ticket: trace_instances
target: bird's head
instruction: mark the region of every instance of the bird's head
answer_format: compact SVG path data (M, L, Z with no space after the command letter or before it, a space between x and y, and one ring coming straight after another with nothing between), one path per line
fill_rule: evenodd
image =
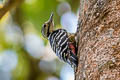
M41 31L43 36L46 38L48 38L49 35L51 35L49 34L53 32L54 23L53 18L53 13L52 13L48 21L43 24L42 29Z

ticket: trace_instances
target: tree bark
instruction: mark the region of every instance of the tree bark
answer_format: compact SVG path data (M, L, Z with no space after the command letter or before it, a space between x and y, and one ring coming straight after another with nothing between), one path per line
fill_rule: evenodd
M79 62L78 66L77 71L75 74L75 76L76 80L120 80L120 0L80 0L80 9L78 25L79 26L77 35L78 43L78 54Z

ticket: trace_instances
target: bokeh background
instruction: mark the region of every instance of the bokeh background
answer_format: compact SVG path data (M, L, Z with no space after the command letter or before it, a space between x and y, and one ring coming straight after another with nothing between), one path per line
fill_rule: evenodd
M41 36L41 28L43 23L49 19L51 12L54 12L54 15L55 29L62 28L66 29L67 31L72 33L76 32L78 15L79 9L79 0L24 0L18 5L14 5L15 8L10 11L7 12L0 20L0 80L74 80L74 73L72 68L68 64L64 63L57 58L55 54L50 47L49 42ZM0 0L0 8L8 1L6 0Z

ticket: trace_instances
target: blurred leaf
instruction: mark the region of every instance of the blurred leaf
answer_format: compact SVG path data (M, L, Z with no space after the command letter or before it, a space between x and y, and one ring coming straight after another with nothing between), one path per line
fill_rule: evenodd
M30 72L30 65L29 60L26 55L26 53L25 53L22 51L18 53L18 61L19 59L18 64L16 68L13 72L13 80L29 80Z
M36 26L39 30L41 26L42 28L42 24L46 21L47 21L52 11L53 12L54 12L56 16L56 12L54 11L56 11L56 7L58 3L56 0L35 0L34 3L28 4L30 3L23 3L21 7L21 10L22 14L21 15L25 18L21 18L23 19L31 22L35 25L35 28ZM57 20L56 18L55 20Z

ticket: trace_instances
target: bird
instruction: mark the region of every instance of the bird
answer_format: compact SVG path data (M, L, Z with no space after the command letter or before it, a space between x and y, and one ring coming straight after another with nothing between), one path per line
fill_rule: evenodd
M69 33L64 29L56 29L55 31L54 27L54 23L53 16L54 16L52 12L51 15L49 19L44 23L41 30L42 36L48 40L52 49L58 57L59 59L71 65L71 67L77 67L78 65L77 49L76 41L75 37L75 33Z

